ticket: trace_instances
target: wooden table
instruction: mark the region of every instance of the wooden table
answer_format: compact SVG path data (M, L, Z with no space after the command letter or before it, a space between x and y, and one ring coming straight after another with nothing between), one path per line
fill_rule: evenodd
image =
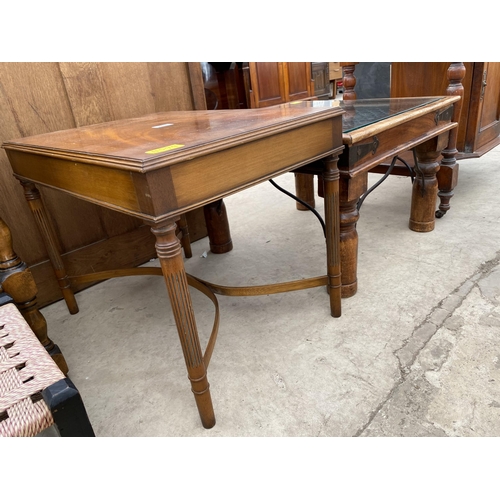
M454 107L460 99L459 95L445 97L429 97L340 101L340 106L345 112L343 119L343 142L345 148L339 159L340 181L340 239L342 286L342 297L350 297L357 292L357 271L358 237L356 226L359 219L359 200L368 190L368 173L376 166L410 149L414 149L418 164L412 190L411 210L409 224L411 230L422 232L434 230L438 183L436 175L440 167L438 160L441 153L448 145L449 132L458 125L453 120ZM298 173L315 174L321 175L321 166L314 163L298 169ZM303 194L298 192L299 197L307 197L308 193ZM446 161L450 160L448 153Z
M203 426L209 428L216 424L207 377L207 369L218 329L218 310L216 304L216 320L204 353L201 348L188 284L196 287L216 302L214 294L247 295L267 294L328 285L331 316L340 317L339 200L338 154L342 151L342 111L336 101L328 101L318 106L316 102L303 102L260 109L174 112L158 113L138 118L100 124L9 141L3 144L16 177L20 180L46 246L63 295L72 313L79 311L70 286L75 283L136 274L163 274L170 299L192 389ZM285 283L254 287L228 288L203 282L186 274L179 240L176 235L176 221L186 212L317 160L321 160L325 189L327 272L325 276ZM63 191L77 197L142 219L156 236L156 248L161 268L139 268L106 272L77 277L67 277L58 248L58 242L35 183Z

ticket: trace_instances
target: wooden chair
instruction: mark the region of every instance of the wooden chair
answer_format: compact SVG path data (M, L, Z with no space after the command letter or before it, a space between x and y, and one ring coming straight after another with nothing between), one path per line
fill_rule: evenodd
M14 304L10 303L0 306L0 437L32 437L54 426L62 437L93 437L94 433L79 393L73 384L61 371L40 343L35 335Z
M13 248L11 232L6 223L0 217L0 295L5 299L0 305L9 302L14 302L41 344L50 355L64 374L68 374L68 367L64 357L57 345L52 342L47 333L47 322L37 306L37 298L38 290L32 274L28 266L18 257Z

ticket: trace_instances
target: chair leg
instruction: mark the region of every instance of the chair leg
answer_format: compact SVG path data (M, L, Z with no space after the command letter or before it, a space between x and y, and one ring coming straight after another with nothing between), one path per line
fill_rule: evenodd
M12 299L35 334L40 342L45 348L65 375L68 373L68 367L64 357L57 345L52 342L47 333L47 324L44 317L37 307L37 296L38 292L36 284L30 270L27 266L16 254L13 249L11 232L9 228L0 217L0 290L9 295Z
M95 435L82 400L78 391L70 379L65 378L51 385L42 391L42 395L46 404L50 409L56 426L61 437L95 437Z

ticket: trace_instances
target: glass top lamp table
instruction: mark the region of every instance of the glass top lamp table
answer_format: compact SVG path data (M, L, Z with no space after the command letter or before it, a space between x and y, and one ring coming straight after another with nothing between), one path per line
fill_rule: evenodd
M341 316L341 290L339 236L339 185L338 156L342 150L342 109L331 101L320 106L315 103L285 104L262 109L166 112L12 140L3 144L15 175L20 181L43 238L63 296L71 313L79 312L71 287L76 283L91 282L118 276L157 274L164 277L192 389L202 424L207 429L216 424L207 375L207 370L217 334L219 318L216 293L231 295L258 295L290 291L326 285L329 292L330 314L335 317ZM326 275L291 282L251 287L223 287L204 282L186 274L179 240L176 235L176 222L184 213L308 164L321 161L325 189L326 259ZM156 250L161 266L110 271L75 277L67 276L59 251L57 238L36 185L41 185L56 189L90 202L140 218L149 226L156 238ZM214 302L216 309L214 325L204 352L201 347L188 285L201 291Z
M449 132L458 125L453 120L454 107L461 98L457 96L434 97L372 99L362 100L335 101L344 112L343 119L343 143L345 148L340 157L338 165L340 172L340 240L342 287L342 297L351 297L357 292L357 271L358 237L356 226L359 219L360 200L368 190L368 172L381 163L391 159L404 152L413 149L417 160L413 185L409 226L412 231L426 232L434 230L438 185L436 174L440 167L438 160L442 151L447 147ZM321 165L313 163L297 169L298 173L316 174L321 177ZM329 101L315 101L314 106L330 106Z

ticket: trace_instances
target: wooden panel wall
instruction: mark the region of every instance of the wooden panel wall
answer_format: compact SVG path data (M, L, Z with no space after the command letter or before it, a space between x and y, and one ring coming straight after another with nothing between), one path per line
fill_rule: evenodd
M200 63L79 63L75 62L49 63L0 63L0 143L6 140L101 122L139 116L159 111L205 109L205 102ZM136 266L155 256L154 240L147 227L134 218L96 206L55 191L41 187L41 192L62 244L63 257L69 273L73 275L94 270ZM0 151L0 216L11 229L15 251L31 268L39 289L38 303L40 307L61 298L43 243L18 181L14 178L4 150ZM198 212L190 214L189 220L191 236L195 239L206 235L202 214Z

